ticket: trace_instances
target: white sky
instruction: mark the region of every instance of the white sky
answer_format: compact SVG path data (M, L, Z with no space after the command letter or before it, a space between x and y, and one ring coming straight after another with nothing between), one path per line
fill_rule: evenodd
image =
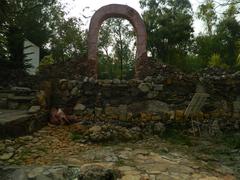
M142 11L140 8L139 0L94 0L61 0L59 1L66 5L67 12L68 10L69 12L69 16L83 17L81 16L84 15L90 17L94 14L94 10L96 10L105 5L112 4L123 4L128 5L135 9L136 9L141 15ZM205 30L204 29L203 23L195 18L193 27L194 25L195 35L196 35L201 32ZM195 12L198 6L202 0L189 0L191 1L194 12ZM89 19L86 23L87 28L89 23ZM89 7L89 9L85 9L85 7ZM84 13L83 11L84 9Z

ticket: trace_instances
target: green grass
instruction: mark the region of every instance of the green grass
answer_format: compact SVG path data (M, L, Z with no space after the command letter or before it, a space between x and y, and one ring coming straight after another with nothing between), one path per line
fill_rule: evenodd
M162 137L163 138L173 144L185 145L192 146L192 143L190 139L187 135L185 135L181 132L179 131L181 130L171 129L167 129L164 133Z
M81 135L75 132L72 132L70 136L71 140L74 141L80 140L82 137Z
M116 162L117 167L118 166L122 166L125 165L124 160L120 159L117 161Z
M232 133L231 134L223 135L219 138L220 143L222 143L232 149L240 149L240 134L236 134Z

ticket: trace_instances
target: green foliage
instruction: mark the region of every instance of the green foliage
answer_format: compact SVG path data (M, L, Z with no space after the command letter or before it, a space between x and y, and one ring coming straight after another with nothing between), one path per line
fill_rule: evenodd
M206 25L207 32L199 35L193 39L193 12L189 0L140 0L140 4L143 10L142 15L146 25L148 36L148 49L151 53L154 59L159 59L166 63L176 66L186 72L193 72L207 66L211 66L225 68L232 67L230 68L240 67L240 24L238 18L240 1L236 0L229 1L225 0L220 4L216 4L215 0L205 0L199 7L197 13L198 18L204 21ZM65 61L73 57L84 56L87 52L87 31L83 29L83 24L81 19L72 17L66 18L67 13L62 5L56 0L1 0L0 5L0 72L4 69L12 69L24 73L29 64L24 58L23 49L23 43L26 38L40 47L41 56L42 60L39 69L43 68L48 64ZM99 34L99 78L112 78L129 79L133 77L134 72L135 50L136 52L134 31L131 25L120 19L107 19L103 24ZM217 13L216 6L224 6L225 11L221 15Z
M240 67L240 40L236 42L237 51L238 55L236 61L236 66L239 67Z
M216 18L213 11L215 6L213 0L207 0L204 4L200 6L201 13L200 14L199 18L205 21L207 25L208 33L205 35L201 35L196 38L196 46L193 52L203 60L205 65L215 66L224 68L233 67L236 65L236 61L239 55L238 50L236 43L236 40L240 38L240 25L236 18L237 12L235 4L230 4L226 10L216 24ZM215 33L213 33L213 29L215 29ZM202 8L207 8L205 9L201 9Z
M194 55L189 55L184 58L186 59L183 59L183 66L182 64L181 68L183 71L188 73L195 72L203 68L204 68L204 61L200 58Z
M190 2L187 0L179 0L175 1L169 0L140 0L140 6L144 9L143 16L146 25L148 36L148 49L151 53L154 59L161 59L165 62L171 61L172 51L179 52L186 55L188 47L190 40L193 35L193 31L192 24L193 20L192 15L192 10Z
M55 4L57 5L51 7L51 11L52 13L50 19L51 19L50 26L53 33L54 34L50 40L50 50L53 56L53 59L57 62L65 61L66 60L73 57L76 57L85 55L87 51L86 42L86 38L87 36L85 31L81 30L82 29L81 27L82 23L81 19L72 17L67 19L65 17L66 14L61 4Z
M223 62L230 66L234 66L236 62L236 60L238 56L238 50L236 44L236 40L240 39L240 23L237 21L235 12L234 7L232 7L230 6L226 11L224 14L224 15L217 26L217 36L219 44L220 49L219 54L220 52L222 59L223 57Z
M39 71L40 71L46 67L52 64L54 64L54 60L52 54L44 56L40 62L39 67L38 66Z
M100 30L99 41L98 48L99 46L99 77L104 79L108 78L113 79L113 78L126 79L132 78L134 73L134 67L135 54L134 37L134 33L129 22L119 18L115 19L109 19L104 22Z
M177 129L173 129L169 128L168 130L163 133L163 138L170 142L170 143L182 145L186 145L191 146L192 144L191 140L190 139L187 135L184 135L181 131Z
M72 132L70 135L71 140L73 141L77 141L81 139L82 137L79 133L75 132Z
M50 53L56 61L63 61L72 57L86 54L86 33L79 28L82 24L80 19L74 18L65 19L65 13L62 6L55 0L31 0L33 1L25 0L2 0L0 6L0 16L1 14L0 23L0 63L7 60L13 69L18 69L24 72L29 66L28 62L24 58L23 49L24 51L23 43L25 39L27 39L40 47L41 58Z
M228 132L230 133L225 133L219 137L215 139L214 139L216 143L222 144L228 147L228 148L235 149L239 149L240 147L240 135L239 133L235 133L231 132L233 133Z
M197 13L198 18L204 21L207 27L207 31L209 35L212 35L213 33L213 27L216 23L217 19L217 16L215 10L215 5L213 0L205 0L205 2L199 6L199 9Z
M2 0L1 5L0 14L2 15L0 21L0 44L1 42L0 55L1 59L7 60L10 68L13 68L13 70L19 70L23 73L29 67L28 63L24 58L23 49L24 51L23 45L24 39L28 39L37 45L42 49L47 42L50 37L51 32L47 25L49 14L49 9L54 2L56 1L52 0L48 1L42 0L35 0L31 1L25 0Z
M220 67L222 65L222 61L220 55L215 53L215 54L212 55L209 62L209 66L212 67Z
M225 69L229 68L227 64L223 63L219 54L215 53L211 56L209 63L209 66L212 67L224 68Z

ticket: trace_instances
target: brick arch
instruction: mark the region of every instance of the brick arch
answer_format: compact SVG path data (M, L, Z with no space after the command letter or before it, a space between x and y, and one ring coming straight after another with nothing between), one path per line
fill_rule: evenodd
M139 66L143 66L144 62L140 61L145 61L147 58L146 52L147 36L145 25L141 17L136 10L126 5L114 4L109 4L111 5L104 6L97 10L91 19L88 35L88 59L89 71L89 75L94 77L97 78L97 67L98 61L97 54L97 50L98 34L102 24L104 20L105 20L109 18L123 18L128 20L133 26L136 33L137 39L137 44L136 42L137 50L136 55L135 74L136 78L140 72L142 68Z

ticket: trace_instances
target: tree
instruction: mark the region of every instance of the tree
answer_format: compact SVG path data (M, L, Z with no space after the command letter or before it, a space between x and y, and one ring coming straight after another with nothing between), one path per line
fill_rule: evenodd
M124 20L119 18L114 19L109 19L104 22L100 30L99 40L100 58L100 71L110 69L111 78L117 77L121 79L125 78L129 78L133 73L133 65L135 57L134 40L134 32L132 29L130 24ZM110 49L112 51L110 54ZM101 72L100 75L101 78Z
M233 4L232 3L224 13L222 18L216 28L218 41L219 42L219 46L221 46L220 52L221 56L225 63L231 66L234 66L236 62L236 60L238 56L238 51L237 42L240 38L240 24L237 20L236 18L237 12L236 6Z
M210 37L213 33L213 28L216 23L217 17L215 10L215 5L213 0L205 0L205 2L199 6L199 9L197 14L199 19L203 20L205 23L207 28L207 32Z
M14 68L20 69L24 71L27 66L26 62L24 61L23 46L24 39L28 39L37 45L41 48L46 44L48 40L51 33L47 25L49 14L48 10L51 6L51 5L55 3L55 0L45 1L47 0L35 0L31 1L25 0L5 0L1 1L3 8L1 5L1 12L4 16L1 19L1 25L3 25L3 30L1 27L1 39L5 39L6 43L5 49L9 52L5 52L5 54L9 54L9 60ZM4 7L8 8L3 10Z
M178 0L174 1L170 0L140 0L140 4L143 9L144 7L143 17L146 25L148 36L148 48L152 55L154 59L160 58L165 62L174 63L176 57L183 57L187 54L190 41L193 36L193 30L192 25L193 21L192 16L192 9L189 0Z
M80 18L70 17L72 18L65 18L66 12L65 14L64 9L60 4L56 4L54 7L53 5L51 9L50 26L53 33L50 39L50 52L53 56L53 59L57 62L64 61L70 58L75 57L81 56L85 55L87 51L86 42L86 32L82 30L82 22Z

